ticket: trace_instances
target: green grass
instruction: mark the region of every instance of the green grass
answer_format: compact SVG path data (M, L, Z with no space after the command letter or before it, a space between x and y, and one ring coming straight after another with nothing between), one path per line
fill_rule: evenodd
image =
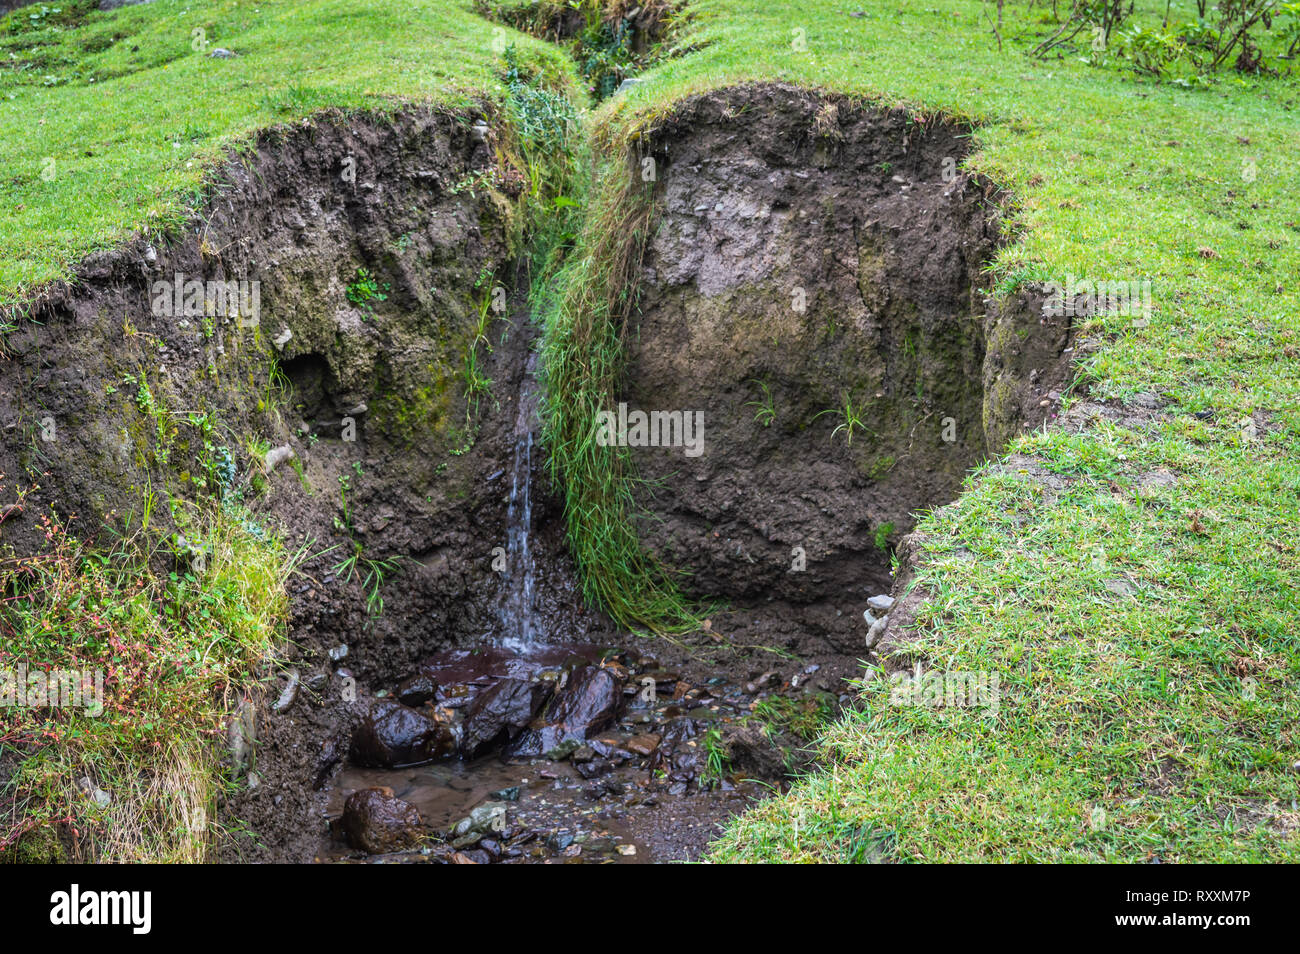
M233 783L221 761L220 735L223 718L253 686L253 673L283 638L288 606L284 583L301 554L287 554L278 540L255 538L236 520L217 517L189 529L183 569L159 573L159 561L170 561L178 554L143 525L97 546L74 539L57 523L46 521L49 550L35 558L6 560L0 567L0 670L17 673L20 668L99 673L102 680L102 713L84 707L0 706L0 749L10 762L0 826L0 854L9 860L144 861L205 861L215 839L217 794Z
M467 4L419 0L395 5L384 0L271 0L255 3L232 0L163 0L102 14L94 0L71 0L48 5L63 10L32 22L25 8L0 21L0 141L5 144L4 168L0 172L0 306L17 302L48 282L65 277L86 253L112 247L139 229L154 233L178 226L199 203L206 176L231 147L247 143L256 129L297 120L323 108L388 111L408 102L425 102L460 110L500 104L503 34L553 78L573 85L574 70L560 54L541 43L470 14ZM239 56L225 60L206 55L218 47Z

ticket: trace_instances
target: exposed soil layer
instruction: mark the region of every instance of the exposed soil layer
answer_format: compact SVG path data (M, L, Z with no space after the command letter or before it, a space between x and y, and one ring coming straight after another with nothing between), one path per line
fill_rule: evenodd
M519 636L519 609L505 614L516 578L494 569L494 549L518 539L518 468L534 331L516 293L504 315L485 310L496 284L525 287L510 194L481 185L499 155L483 117L411 110L390 118L328 117L264 134L178 239L139 239L85 261L75 282L53 288L12 335L0 371L0 482L6 492L30 486L23 511L0 524L0 546L30 554L42 545L36 514L57 511L88 536L140 509L146 493L198 501L206 451L187 415L210 414L238 466L232 486L261 522L321 551L291 583L290 643L239 717L255 729L254 758L232 766L240 791L222 807L222 859L297 861L354 856L335 837L344 800L371 784L394 790L361 796L354 808L377 826L369 846L423 859L456 813L478 809L487 784L527 773L530 782L509 812L520 846L574 828L566 813L600 812L597 859L695 858L716 824L757 795L741 778L773 779L769 745L746 735L753 704L781 695L793 704L843 704L862 649L864 598L889 590L888 549L911 527L913 511L952 499L967 468L1046 413L1068 357L1068 328L1039 318L1040 302L1027 292L1000 311L980 298L979 270L998 242L985 184L943 171L964 154L959 130L784 86L720 90L686 102L644 141L657 164L657 229L644 264L639 313L628 333L625 402L634 409L703 412L704 453L688 458L681 447L632 448L644 478L642 537L668 564L689 572L692 591L733 604L685 647L639 642L581 605L542 448L522 459L532 505L523 527L537 571L526 615L535 643L622 649L588 662L619 673L619 711L575 735L619 750L648 731L694 752L714 719L725 725L736 769L702 786L698 769L675 781L650 752L616 762L603 793L589 799L585 761L537 758L569 731L544 707L462 761L463 707L405 692L435 654L494 646ZM162 315L156 284L176 277L260 282L260 314ZM384 718L430 723L414 747L381 749L436 757L422 769L362 767L357 733L380 697L399 707ZM633 720L639 678L656 666L676 671L661 689L722 716L664 705ZM556 667L532 666L514 673L432 674L435 684L484 690L509 677L543 687ZM559 836L546 851L520 850L518 861L576 857ZM408 842L403 793L421 809L419 847ZM401 569L388 574L368 602L367 572L396 559ZM487 384L470 400L465 369L472 354ZM573 662L557 667L565 680L592 678ZM826 413L849 403L861 424ZM288 451L270 468L262 449Z
M626 387L620 398L630 410L700 412L704 430L702 452L692 456L681 446L631 449L642 478L640 536L667 564L684 572L692 592L795 620L841 653L861 647L861 602L888 587L889 551L913 525L915 512L951 501L969 467L1002 448L1011 435L1051 414L1069 365L1069 320L1041 317L1041 299L1028 291L1000 306L984 298L980 274L1000 241L990 184L958 171L970 141L956 125L864 108L843 98L775 84L719 91L688 100L647 137L645 155L633 157L638 172L653 157L657 174L653 234L644 262L639 311L628 333Z

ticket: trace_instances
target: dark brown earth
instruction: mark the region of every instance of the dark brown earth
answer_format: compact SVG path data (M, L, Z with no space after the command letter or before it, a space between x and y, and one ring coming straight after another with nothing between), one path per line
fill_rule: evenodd
M797 626L799 646L818 638L828 650L853 654L861 644L861 604L868 595L889 591L889 550L914 526L914 513L952 500L967 469L1052 412L1051 391L1064 388L1070 338L1067 319L1042 318L1041 299L1027 293L1000 308L986 299L980 271L1000 242L992 183L958 172L971 140L957 125L862 107L846 99L777 84L720 91L688 100L646 137L645 156L657 163L656 210L642 274L639 311L627 334L628 365L623 399L631 409L703 412L704 453L688 457L682 448L644 447L632 451L643 484L641 537L667 564L685 572L691 591ZM848 400L862 420L849 442L839 411ZM728 630L746 624L725 618Z

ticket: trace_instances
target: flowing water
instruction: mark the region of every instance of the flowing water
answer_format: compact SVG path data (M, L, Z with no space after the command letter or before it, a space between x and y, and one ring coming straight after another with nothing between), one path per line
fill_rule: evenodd
M537 356L534 352L530 356L520 387L514 433L512 480L507 512L506 585L499 613L501 632L498 642L504 647L519 651L532 646L537 638L534 628L534 605L536 570L531 545L532 521L532 461L537 419L537 395L534 375Z

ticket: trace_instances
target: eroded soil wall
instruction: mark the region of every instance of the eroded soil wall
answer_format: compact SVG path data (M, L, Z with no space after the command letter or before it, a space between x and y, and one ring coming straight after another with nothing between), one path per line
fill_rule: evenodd
M889 549L914 525L915 513L953 499L967 470L1048 411L1044 396L1063 381L1067 322L1042 318L1040 303L1029 292L1000 309L985 301L981 271L996 251L999 235L991 185L959 171L969 143L965 129L938 120L919 123L903 112L868 109L839 97L770 85L715 92L687 101L649 135L646 150L630 159L635 175L655 160L655 221L638 290L640 306L628 329L626 386L619 398L631 409L703 412L704 450L693 457L677 446L631 449L641 478L642 538L667 564L684 571L692 593L742 605L777 600L814 609L804 619L850 653L861 638L860 600L888 588Z

